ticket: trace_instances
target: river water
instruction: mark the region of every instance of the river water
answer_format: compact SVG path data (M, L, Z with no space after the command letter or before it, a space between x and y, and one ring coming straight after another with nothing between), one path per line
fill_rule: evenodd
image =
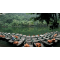
M49 28L47 27L0 27L0 32L4 32L13 33L19 33L25 35L38 35L43 34L49 32L55 31L59 31L60 29L59 27L59 29L49 30ZM14 47L7 42L2 40L1 40L0 41L0 47ZM56 47L60 47L60 42L59 42L54 46Z

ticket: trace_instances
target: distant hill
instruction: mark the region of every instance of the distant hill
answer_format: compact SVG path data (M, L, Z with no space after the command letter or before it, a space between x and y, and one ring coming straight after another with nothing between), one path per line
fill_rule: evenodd
M15 18L15 20L19 20L20 21L25 20L29 21L31 17L36 17L37 15L36 14L32 14L31 16L31 14L21 13L6 13L5 15L1 15L0 17L0 21L3 21L5 23L9 23L9 21L11 21L10 24Z

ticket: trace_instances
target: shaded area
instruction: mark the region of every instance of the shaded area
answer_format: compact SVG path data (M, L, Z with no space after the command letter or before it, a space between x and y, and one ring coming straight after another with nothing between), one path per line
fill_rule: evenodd
M52 46L55 47L60 47L60 40L56 45Z
M12 47L14 46L5 41L1 40L0 41L0 47Z
M59 15L60 17L60 14L58 13L36 13L36 14L40 16L36 17L32 17L32 20L33 18L36 22L38 20L42 22L43 24L44 20L45 20L47 24L47 27L50 23L51 24L50 29L52 29L52 30L56 28L58 28L59 23L56 22L60 19ZM31 13L34 14L35 14L35 13Z

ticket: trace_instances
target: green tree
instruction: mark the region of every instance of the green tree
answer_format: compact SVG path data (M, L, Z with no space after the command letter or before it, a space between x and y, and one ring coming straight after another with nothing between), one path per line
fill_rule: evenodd
M52 22L54 28L58 27L57 19L58 20L58 16L59 14L58 13L36 13L37 15L40 15L36 17L32 17L34 19L35 22L37 20L41 21L43 24L44 20L46 21L47 25L48 26L48 24L50 24ZM35 14L35 13L32 13L32 14ZM56 24L57 24L57 25Z
M19 26L20 22L19 24L19 21L14 19L12 23L12 26Z

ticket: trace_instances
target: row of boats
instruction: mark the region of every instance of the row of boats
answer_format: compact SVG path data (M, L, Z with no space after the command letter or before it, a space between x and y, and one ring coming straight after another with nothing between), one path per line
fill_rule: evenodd
M0 40L2 40L6 41L10 44L11 44L16 47L41 47L52 46L58 42L59 40L60 42L60 34L57 30L56 32L52 32L48 33L50 32L44 34L36 35L29 36L31 35L27 36L22 34L16 33L18 34L12 33L8 33L0 32Z

